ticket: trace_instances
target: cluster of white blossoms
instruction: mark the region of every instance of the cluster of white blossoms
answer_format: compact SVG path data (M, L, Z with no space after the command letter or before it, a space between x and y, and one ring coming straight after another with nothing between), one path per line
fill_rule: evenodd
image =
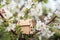
M36 30L39 30L40 32L36 34L40 34L39 37L40 39L40 37L43 38L41 37L50 38L52 35L53 37L54 32L52 32L49 30L49 26L48 26L42 22L41 21L37 21L36 28Z
M54 32L51 32L49 29L50 26L46 25L46 22L47 24L50 20L52 15L53 17L53 10L52 12L48 12L46 17L44 18L45 22L43 22L39 19L40 18L38 17L43 15L43 6L42 8L43 4L47 7L47 5L48 7L49 8L51 7L49 6L48 5L54 5L54 6L51 6L52 8L51 9L55 10L54 7L56 6L54 4L49 4L51 3L44 4L44 2L38 2L38 1L34 3L32 0L19 0L21 1L17 0L10 0L11 2L10 3L6 5L6 3L5 4L6 1L7 0L2 0L4 1L0 3L3 5L4 3L5 5L5 6L0 9L0 10L4 9L5 10L5 14L3 14L5 18L9 20L10 16L11 18L16 11L18 13L18 17L17 15L16 20L20 20L21 15L23 18L25 14L24 11L27 9L25 8L30 9L28 15L30 15L32 18L34 16L36 19L35 18L36 22L36 28L34 29L39 30L41 31L36 34L40 34L39 37L39 38L43 36L47 38L51 37L52 35L53 37ZM11 29L14 30L15 26L15 24L13 24L9 23L9 25L6 30L10 31ZM60 12L57 11L55 12L59 12L57 13L59 14L55 13L60 16ZM24 4L24 6L21 11L20 9ZM60 10L59 9L59 11L60 11ZM14 19L14 18L13 17L13 19ZM1 22L0 21L0 23L1 23Z

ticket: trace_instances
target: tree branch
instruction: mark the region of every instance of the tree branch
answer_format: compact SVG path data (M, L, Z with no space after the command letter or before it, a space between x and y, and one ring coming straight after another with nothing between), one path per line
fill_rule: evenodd
M58 16L56 16L51 19L53 20L51 20L47 23L45 24L47 25L54 21L54 19Z
M0 11L0 15L3 19L4 17Z

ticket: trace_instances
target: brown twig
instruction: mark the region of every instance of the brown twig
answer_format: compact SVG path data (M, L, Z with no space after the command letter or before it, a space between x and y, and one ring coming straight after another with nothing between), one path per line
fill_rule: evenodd
M4 17L0 11L0 15L3 19Z
M47 23L45 24L47 25L54 21L54 19L58 16L56 16L51 19L53 20L51 20Z
M16 31L11 30L11 31L14 35L18 35L16 32Z
M25 5L21 5L23 6L19 9L22 10Z
M58 16L56 16L52 18L52 20L45 24L47 25L51 23L53 20L54 22L54 19ZM57 9L52 13L56 14L54 13L59 9Z

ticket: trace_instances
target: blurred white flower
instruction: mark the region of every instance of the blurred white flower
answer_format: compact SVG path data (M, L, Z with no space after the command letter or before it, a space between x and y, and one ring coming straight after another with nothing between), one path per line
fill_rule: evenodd
M31 0L29 0L25 2L25 7L29 9L29 7L30 9L33 3Z
M48 25L46 28L46 25L40 21L37 21L36 28L36 30L40 30L40 32L36 34L42 33L40 35L45 37L48 38L52 36L53 36L54 32L52 32L50 31Z
M20 16L24 17L24 12L21 11L18 13L18 17L22 17Z
M60 17L60 10L57 10L55 13L57 17Z
M48 17L46 17L44 18L45 22L44 21L45 24L49 22Z
M2 5L6 4L6 0L2 0L1 2L1 6Z
M56 2L53 0L48 0L48 3L46 5L49 9L50 7L52 11L55 11L56 7Z
M11 12L6 8L4 8L5 12L6 13L2 15L7 19L8 19L12 16L13 16Z
M6 29L7 32L8 30L8 32L12 30L15 31L15 29L16 25L14 24L9 23L9 25Z
M55 23L55 25L53 27L57 29L60 29L60 21L59 23Z
M12 9L13 11L13 9L17 10L15 9L17 4L13 1L12 0L10 4L6 6L8 9Z
M37 37L39 37L39 40L42 40L42 36L41 35Z
M50 18L51 20L51 16L54 14L49 12L47 16L49 20Z
M19 8L21 8L23 4L24 5L25 4L25 0L19 0L20 2L18 4Z

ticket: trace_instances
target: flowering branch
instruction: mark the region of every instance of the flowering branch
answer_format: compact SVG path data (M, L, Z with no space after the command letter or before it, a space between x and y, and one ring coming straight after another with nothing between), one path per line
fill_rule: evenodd
M57 16L55 16L47 23L45 24L47 25L54 21ZM39 32L41 32L41 30L36 30L34 34L34 35Z

